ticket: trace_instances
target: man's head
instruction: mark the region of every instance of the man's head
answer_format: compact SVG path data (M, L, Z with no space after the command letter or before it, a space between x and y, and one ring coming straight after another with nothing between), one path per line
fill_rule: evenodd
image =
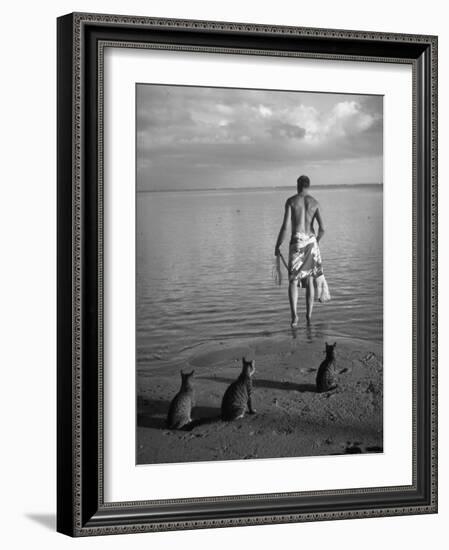
M310 181L309 177L305 175L301 175L297 180L297 187L298 193L300 193L305 189L307 189L310 185Z

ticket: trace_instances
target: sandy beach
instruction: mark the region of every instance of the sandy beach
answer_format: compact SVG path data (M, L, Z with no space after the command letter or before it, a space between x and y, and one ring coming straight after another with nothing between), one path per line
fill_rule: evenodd
M308 341L298 338L275 341L267 338L228 347L223 342L215 348L193 356L184 367L186 371L195 368L195 406L192 414L193 426L185 430L167 430L166 417L170 401L179 389L180 381L179 369L153 369L146 375L139 375L137 402L137 464L188 462L198 461L310 456L367 452L382 452L382 420L383 398L382 369L382 345L361 340L337 339L337 358L338 388L330 392L317 393L315 387L317 369L324 357L324 340L318 338ZM240 373L242 356L256 360L256 372L253 379L254 391L253 402L258 413L233 422L223 422L220 418L221 399L226 388Z

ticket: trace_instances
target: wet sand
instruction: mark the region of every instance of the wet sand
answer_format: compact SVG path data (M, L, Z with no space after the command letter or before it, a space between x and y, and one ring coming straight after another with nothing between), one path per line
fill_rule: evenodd
M288 341L255 341L231 348L218 343L217 348L191 358L184 370L195 368L195 406L192 413L193 425L187 430L170 430L166 428L166 418L170 401L179 389L180 383L179 369L153 369L139 376L137 402L137 464L190 462L220 460L310 456L366 452L382 452L383 438L383 420L382 345L359 340L337 339L337 360L338 388L327 393L317 393L315 387L317 369L324 358L324 340L319 339L309 342L292 339ZM227 387L240 373L242 355L256 360L256 372L253 378L253 403L258 413L232 422L223 422L220 418L221 399Z

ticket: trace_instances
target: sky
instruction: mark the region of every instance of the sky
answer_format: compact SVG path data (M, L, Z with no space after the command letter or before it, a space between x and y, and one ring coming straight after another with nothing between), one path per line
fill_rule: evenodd
M297 176L304 174L310 177L312 185L352 184L359 183L383 183L383 98L379 96L281 91L138 84L136 92L136 107L137 189L146 191L252 187L296 186Z

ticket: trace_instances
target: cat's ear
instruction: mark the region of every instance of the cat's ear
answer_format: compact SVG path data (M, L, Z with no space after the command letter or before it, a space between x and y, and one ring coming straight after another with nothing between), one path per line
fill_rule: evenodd
M326 340L325 344L327 348L328 345L328 342Z
M182 368L180 371L181 376L184 377L184 372Z
M333 345L335 348L337 344L335 341Z
M193 376L195 372L194 368L189 374L189 376Z

